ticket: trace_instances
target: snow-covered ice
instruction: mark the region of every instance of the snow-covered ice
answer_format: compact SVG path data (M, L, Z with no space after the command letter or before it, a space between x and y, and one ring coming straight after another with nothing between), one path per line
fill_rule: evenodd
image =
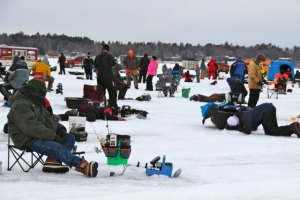
M266 136L261 126L251 136L235 131L219 130L215 128L209 118L203 126L200 108L204 103L190 101L180 95L183 87L191 88L190 95L199 93L209 95L213 93L224 93L229 92L229 86L225 80L219 80L215 86L208 84L213 81L205 79L198 83L185 83L182 79L174 98L166 97L157 97L157 91L149 92L152 98L150 102L141 102L133 100L118 101L119 106L128 105L135 109L144 110L149 112L146 120L139 119L134 115L127 117L127 121L108 121L109 127L113 133L130 135L132 140L132 152L129 159L130 165L122 176L118 176L123 170L123 166L111 166L106 164L106 158L103 153L98 154L94 151L94 147L101 148L95 134L105 136L108 132L105 121L86 122L86 130L89 134L87 142L77 143L79 151L86 151L85 158L89 161L93 160L99 163L99 175L95 178L87 178L71 169L67 174L49 174L41 172L42 166L38 165L28 173L24 173L17 165L11 171L7 171L7 135L2 132L0 136L0 161L2 161L2 173L0 177L0 199L6 200L27 199L41 199L45 200L62 199L96 199L142 199L146 200L159 199L207 199L231 200L252 199L263 200L270 199L275 200L300 199L300 194L298 190L300 183L300 140L296 137L278 137ZM61 114L68 110L64 97L82 97L84 84L96 85L96 80L78 80L75 75L58 75L58 71L51 73L55 77L54 90L58 83L63 83L63 95L52 92L47 94L55 114ZM285 125L291 123L291 117L296 117L299 113L299 105L300 89L296 84L293 89L290 83L287 88L292 88L293 92L286 95L280 95L278 99L268 99L266 88L262 92L258 103L271 102L276 106L279 125ZM172 162L175 170L181 168L184 172L177 178L169 178L165 176L146 176L144 164L150 162L155 156L167 156L167 162ZM126 97L136 98L144 93L145 84L140 84L138 91L132 87L128 91ZM9 108L0 107L0 127L4 126ZM66 70L70 71L82 71L81 67ZM51 65L56 65L57 59L50 59ZM109 172L115 172L117 177L109 177ZM4 98L0 97L0 105L4 104ZM140 168L135 167L137 162L142 163ZM69 122L62 122L67 128ZM155 76L153 84L158 80ZM171 63L167 67L174 67ZM161 71L161 63L158 70Z

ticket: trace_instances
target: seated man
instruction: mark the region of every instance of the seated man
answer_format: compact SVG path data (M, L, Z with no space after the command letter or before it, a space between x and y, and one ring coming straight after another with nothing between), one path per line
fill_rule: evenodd
M31 66L31 69L35 72L40 72L44 74L45 76L45 81L48 81L48 87L47 87L49 91L53 91L53 87L54 79L51 75L51 72L50 67L47 63L47 60L43 59L45 60L41 61L40 60L35 63Z
M119 65L116 59L115 61L116 65L113 68L113 79L116 90L119 91L118 98L118 100L124 100L125 98L126 93L128 88L129 88L127 84L123 81L120 74L120 69L121 71L122 67L120 64Z
M226 128L228 130L237 130L247 134L251 134L251 132L256 130L259 125L263 126L265 134L273 136L290 136L295 133L299 139L300 137L300 126L298 122L294 122L289 125L285 126L278 126L276 114L276 109L272 103L264 103L254 108L240 111L233 117L229 117L227 121L228 125Z
M29 78L30 72L27 66L21 61L20 60L18 56L15 56L13 60L13 64L12 65L7 71L4 79L5 83L0 85L0 91L3 95L5 100L9 100L7 99L13 94L9 91L12 90L18 90Z
M286 93L286 88L287 84L286 84L288 80L288 76L285 72L284 70L281 70L279 74L278 72L275 76L274 81L277 81L278 84L274 86L278 89L283 88L284 92L285 95Z
M55 119L48 112L43 106L45 103L45 98L47 90L44 82L39 80L32 79L25 85L18 90L9 100L12 106L7 116L8 120L8 131L15 146L20 149L29 149L40 154L48 156L45 162L43 169L44 172L51 172L55 169L62 166L60 162L64 163L70 167L74 166L76 171L80 172L89 177L95 177L98 172L98 162L92 162L89 163L83 158L78 157L71 153L71 149L74 147L75 139L73 135L66 133L66 128ZM69 171L62 167L63 172Z

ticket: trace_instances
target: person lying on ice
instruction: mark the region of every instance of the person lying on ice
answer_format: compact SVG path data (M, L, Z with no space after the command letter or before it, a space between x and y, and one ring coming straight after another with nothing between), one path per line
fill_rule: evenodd
M190 101L210 102L224 102L226 99L226 93L214 93L213 95L207 96L200 94L194 95L190 97ZM237 93L241 93L244 100L248 93L248 92L245 87L243 82L236 78L232 78L232 79L227 80L230 87L231 92Z
M75 167L75 170L89 177L95 177L98 172L98 162L89 162L82 158L78 157L71 153L71 150L74 146L75 142L75 138L73 135L66 133L66 128L56 120L51 115L44 107L47 89L45 84L43 81L31 79L27 84L22 87L13 95L8 99L12 106L7 116L8 120L8 131L15 146L20 149L29 149L40 154L48 156L44 164L43 169L44 172L49 172L64 173L69 171L69 167ZM61 165L62 162L69 166Z
M295 133L299 139L300 137L300 126L298 122L294 122L289 125L282 126L278 126L276 114L276 110L275 106L271 103L264 103L254 108L241 111L239 111L236 115L232 116L227 119L227 124L228 124L225 128L228 130L236 130L250 135L252 131L256 131L258 126L262 125L266 135L277 136L290 136Z

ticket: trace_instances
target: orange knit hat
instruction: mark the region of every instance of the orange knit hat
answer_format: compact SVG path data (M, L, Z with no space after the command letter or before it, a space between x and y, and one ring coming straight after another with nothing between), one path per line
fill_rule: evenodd
M128 52L128 56L131 58L135 57L134 56L134 51L133 50L129 50Z

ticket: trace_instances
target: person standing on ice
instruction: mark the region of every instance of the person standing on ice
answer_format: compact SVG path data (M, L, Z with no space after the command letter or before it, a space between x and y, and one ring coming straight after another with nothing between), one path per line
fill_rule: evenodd
M48 156L44 164L43 169L44 172L64 173L69 171L69 167L75 167L75 170L82 173L87 176L92 177L97 176L98 170L98 162L89 162L84 159L74 155L71 151L73 149L75 142L75 137L72 135L67 133L65 127L61 124L44 108L45 98L47 91L45 82L35 79L31 79L28 83L18 90L9 100L12 106L7 116L8 120L8 131L15 146L20 149L29 149L40 154ZM67 164L62 166L61 162Z
M139 82L140 84L143 78L143 83L146 83L146 78L147 74L148 66L150 62L150 59L148 58L148 54L144 54L144 57L140 59L139 66Z
M103 94L101 95L105 96L105 92L107 88L109 96L109 101L108 105L115 108L116 109L118 109L117 100L117 92L113 82L114 81L113 74L113 66L115 65L115 61L113 56L109 53L109 45L105 44L102 49L102 53L96 56L94 64L96 69L97 69L97 84L102 86Z
M211 75L213 79L216 80L217 76L217 72L216 74L217 69L217 65L214 59L215 58L211 58L208 64L207 63L208 69L208 79L210 79Z
M201 72L201 74L200 79L204 79L206 73L206 69L205 60L203 59L202 58L200 66Z
M195 67L197 68L195 68L196 76L196 82L199 83L200 83L200 72L201 70L198 62Z
M244 80L244 71L245 65L242 58L241 57L237 57L239 58L231 65L230 69L230 73L231 77L236 76L243 82Z
M263 80L261 72L261 69L259 65L262 62L266 60L265 55L261 53L259 53L250 63L248 66L248 87L250 91L249 94L248 107L252 107L252 108L256 106L259 99L260 94L263 84Z
M128 87L130 88L131 84L131 80L133 77L134 85L135 89L138 89L138 60L136 56L135 57L134 52L133 50L129 50L127 55L124 60L123 63L126 68L125 73L126 71L126 78Z
M146 89L144 90L149 91L153 91L153 78L157 73L158 64L156 56L152 56L151 60L148 66L147 77L146 85Z
M87 52L87 57L85 57L83 61L83 65L82 67L84 70L86 75L86 79L88 80L90 80L88 79L93 80L93 68L94 60L91 58L90 53L91 52Z
M63 74L62 73L65 75L66 74L65 71L65 66L66 58L62 52L58 60L58 62L60 66L60 70L59 74Z

